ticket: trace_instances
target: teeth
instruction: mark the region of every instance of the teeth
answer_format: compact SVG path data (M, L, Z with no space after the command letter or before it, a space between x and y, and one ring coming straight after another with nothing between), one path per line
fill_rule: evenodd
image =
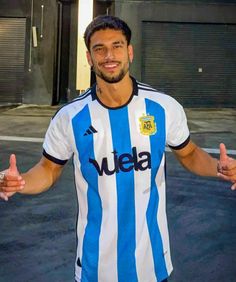
M119 64L104 64L104 67L111 68L115 67Z

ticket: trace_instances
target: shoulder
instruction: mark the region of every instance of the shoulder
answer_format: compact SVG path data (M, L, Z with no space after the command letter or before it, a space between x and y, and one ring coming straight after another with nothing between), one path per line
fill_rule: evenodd
M182 106L176 99L169 95L168 95L165 93L156 89L149 85L138 81L136 81L137 85L138 95L139 95L143 97L159 104L166 110L171 110L174 108L182 108Z
M64 105L56 112L52 118L52 120L56 119L61 118L71 119L87 105L92 101L93 101L92 88L90 88L87 90L82 94L76 98Z

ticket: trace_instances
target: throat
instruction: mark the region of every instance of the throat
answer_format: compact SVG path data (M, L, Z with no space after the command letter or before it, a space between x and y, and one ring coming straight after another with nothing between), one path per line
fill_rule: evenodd
M101 103L107 107L112 108L122 107L123 106L127 104L131 99L133 95L133 86L131 81L131 84L129 84L123 87L114 87L114 84L110 87L103 86L97 85L96 88L96 94L98 99Z

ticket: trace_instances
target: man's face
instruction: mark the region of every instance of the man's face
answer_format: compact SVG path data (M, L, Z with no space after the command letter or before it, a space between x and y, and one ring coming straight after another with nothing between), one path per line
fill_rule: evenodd
M90 45L90 49L87 53L88 62L93 69L96 75L105 81L109 83L115 83L120 81L128 73L129 69L129 63L132 62L133 56L133 50L131 45L127 46L127 42L125 37L121 31L117 30L109 29L104 30L100 30L96 32L91 36Z

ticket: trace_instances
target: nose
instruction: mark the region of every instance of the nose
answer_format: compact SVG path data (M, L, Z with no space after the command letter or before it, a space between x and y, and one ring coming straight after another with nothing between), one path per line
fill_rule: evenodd
M111 48L106 48L105 59L109 59L114 58L114 56L113 49Z

